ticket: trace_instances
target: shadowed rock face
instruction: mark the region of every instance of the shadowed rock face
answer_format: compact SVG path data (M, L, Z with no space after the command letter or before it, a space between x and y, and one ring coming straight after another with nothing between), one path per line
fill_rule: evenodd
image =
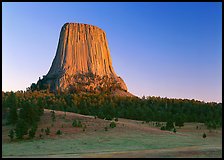
M45 75L43 79L38 81L37 85L42 86L49 87L53 91L60 89L62 91L68 90L72 88L74 90L84 90L88 91L90 90L102 92L102 88L106 89L115 90L117 89L127 91L127 87L122 79L116 75L113 68L108 45L105 32L101 29L95 26L85 24L75 23L67 23L63 25L60 34L60 36L55 58L54 59L50 69L46 76Z

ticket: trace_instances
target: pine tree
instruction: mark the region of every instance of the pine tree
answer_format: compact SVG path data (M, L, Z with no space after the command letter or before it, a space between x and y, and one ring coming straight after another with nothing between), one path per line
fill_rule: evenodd
M7 120L9 124L14 124L16 123L18 118L17 109L17 98L15 94L16 93L11 92L9 96L7 97L6 101L6 105L9 109L9 113L7 117Z
M23 139L23 136L28 134L28 125L26 121L22 119L19 119L16 125L15 134L16 132L16 138L19 139Z

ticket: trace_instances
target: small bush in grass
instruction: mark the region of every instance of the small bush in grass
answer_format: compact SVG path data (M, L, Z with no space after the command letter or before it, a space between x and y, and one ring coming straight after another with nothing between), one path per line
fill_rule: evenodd
M62 131L61 130L57 130L56 134L59 135L63 134L62 133Z
M116 127L116 123L115 122L111 122L110 125L111 128L115 128Z
M108 127L103 128L106 130L104 131L108 131Z
M166 124L166 130L167 130L171 131L174 127L174 126L172 121L168 121Z
M115 119L116 123L118 120L117 116Z
M9 135L11 142L13 140L15 133L13 129L12 128L9 132L9 134L8 137Z
M46 135L49 135L50 133L50 128L48 126L45 130Z
M34 126L31 126L33 127L29 130L28 134L30 139L34 138L36 133L37 127L35 124Z
M206 138L206 134L204 132L203 134L203 138Z
M166 130L165 126L163 126L159 129L163 130Z
M44 136L41 134L39 134L39 138L42 138Z
M175 129L174 127L173 132L176 133L176 128Z
M74 120L72 124L73 127L82 127L81 121L79 120Z

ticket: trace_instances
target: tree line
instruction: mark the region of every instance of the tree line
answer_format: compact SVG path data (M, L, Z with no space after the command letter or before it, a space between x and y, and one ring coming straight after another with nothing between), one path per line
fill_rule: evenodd
M125 97L111 96L107 94L101 94L85 93L81 94L59 93L50 93L46 91L19 91L15 92L2 92L2 102L3 106L2 109L3 117L7 117L9 123L20 125L18 122L23 120L30 123L28 125L31 129L39 119L39 118L43 113L43 108L56 110L73 112L88 115L96 116L100 118L111 119L117 117L144 121L149 122L149 121L166 122L171 121L181 125L185 122L199 122L207 124L214 128L222 126L222 103L211 102L207 103L202 101L185 99L164 98L151 96L139 98L135 97ZM19 108L19 113L17 114L18 110Z

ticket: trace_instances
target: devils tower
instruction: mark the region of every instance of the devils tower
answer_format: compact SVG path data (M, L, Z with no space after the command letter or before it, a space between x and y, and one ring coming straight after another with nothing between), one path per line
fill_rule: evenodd
M38 84L32 87L39 90L48 88L51 91L65 91L77 93L82 92L92 92L97 93L102 92L119 93L123 92L123 95L127 95L130 96L131 94L127 92L127 88L124 82L121 77L117 76L113 68L108 45L105 32L101 29L95 26L86 24L76 23L65 23L61 29L57 50L51 66L49 71L46 76L43 76L43 79L39 79Z

